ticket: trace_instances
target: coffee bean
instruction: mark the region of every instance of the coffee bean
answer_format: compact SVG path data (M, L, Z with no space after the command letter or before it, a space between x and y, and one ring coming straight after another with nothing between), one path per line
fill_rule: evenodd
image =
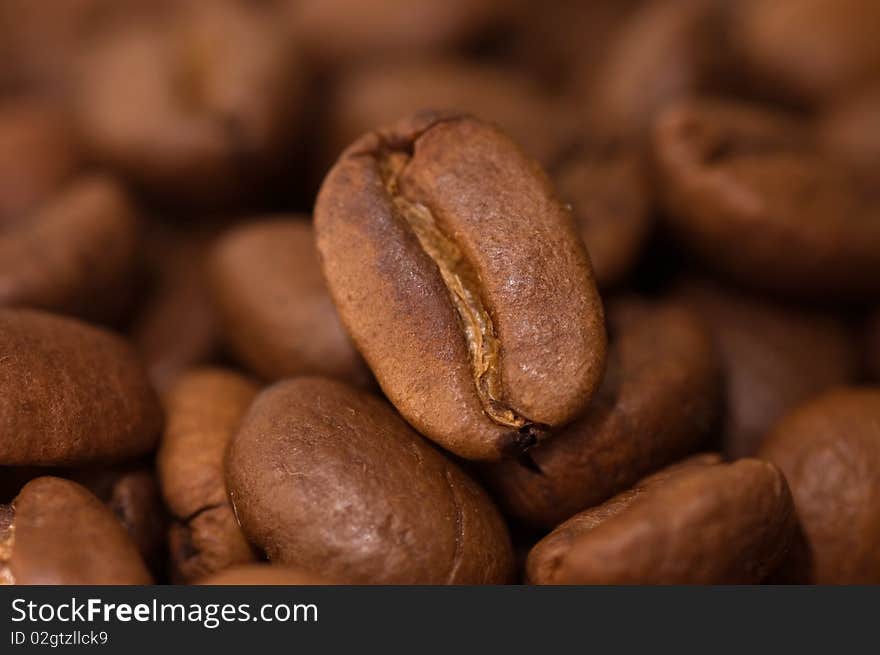
M78 164L72 136L66 126L63 115L52 104L28 99L5 101L0 107L0 201L0 233L5 232L5 227L29 214L49 198L74 172Z
M8 584L31 585L91 585L150 584L152 580L135 546L113 514L93 494L74 482L54 477L40 477L26 484L11 505L0 506L0 580Z
M795 532L795 514L790 493L782 474L773 465L757 460L744 459L732 464L723 464L703 456L660 472L599 506L574 516L537 544L528 557L528 579L537 584L755 584L765 579L778 565L786 553Z
M325 180L316 205L316 231L325 274L342 319L390 401L417 430L463 458L488 459L522 451L544 438L548 428L564 425L582 412L602 377L605 349L602 309L587 258L568 211L560 204L545 175L503 133L475 119L455 116L421 115L365 136L349 148Z
M777 2L773 0L747 0L732 4L731 20L732 42L736 44L740 57L755 78L775 94L808 103L817 103L853 88L867 80L876 79L880 71L880 42L876 39L880 26L880 6L873 0L800 0L796 2Z
M175 520L169 535L173 579L183 582L190 582L237 564L253 561L257 556L242 534L227 498L223 467L223 461L228 444L242 417L259 389L255 384L239 375L219 369L195 369L182 376L165 397L167 425L157 457L158 472L163 495Z
M519 460L508 460L488 466L486 476L497 497L512 516L531 528L552 528L579 511L598 504L637 482L641 477L697 449L707 435L720 404L720 369L709 333L691 313L674 306L629 300L610 305L609 314L611 341L608 370L600 391L585 415Z
M683 244L710 266L749 286L798 297L858 298L880 293L880 221L876 220L876 207L854 178L832 162L814 145L805 126L786 116L759 106L713 101L689 101L667 109L657 121L653 145L660 196L670 225Z
M298 375L323 375L366 387L371 385L372 377L341 324L322 276L312 228L302 217L278 217L258 221L236 228L224 235L214 247L211 269L211 288L224 340L241 364L262 378L271 381Z
M75 320L30 310L1 309L0 314L0 465L31 466L76 466L120 460L142 455L154 449L162 424L161 407L142 367L129 345L111 333Z
M272 16L253 4L225 0L209 3L183 3L163 21L137 22L101 37L87 52L74 94L74 113L86 156L121 172L140 187L164 199L211 205L235 200L264 186L297 121L296 117L303 80L298 57Z
M817 127L821 143L828 151L855 168L856 172L865 178L865 182L877 184L878 174L880 167L880 84L846 95L836 102L827 107L818 120Z
M822 395L800 406L781 420L762 445L759 455L779 466L785 475L791 488L802 533L783 576L788 581L823 584L880 584L880 391L876 388L841 388Z
M691 280L682 284L677 291L677 297L698 313L710 328L722 358L726 388L726 414L723 432L723 449L732 458L754 456L764 436L782 416L802 402L822 391L854 381L859 370L855 335L840 319L827 313L760 299L704 281Z
M300 378L279 383L261 393L251 406L229 448L226 465L227 486L244 534L265 551L271 563L300 567L344 583L499 584L511 579L513 555L506 527L486 493L447 458L414 433L384 401L335 381L316 378Z
M99 176L79 177L33 215L0 229L0 306L26 306L105 321L119 318L131 301L139 240L139 227L131 205L123 190L110 178Z
M586 114L592 128L624 138L640 138L647 134L657 113L671 102L713 89L723 77L719 72L724 66L721 32L723 21L721 11L722 3L711 0L661 0L646 3L630 14L596 67L582 84L586 87Z

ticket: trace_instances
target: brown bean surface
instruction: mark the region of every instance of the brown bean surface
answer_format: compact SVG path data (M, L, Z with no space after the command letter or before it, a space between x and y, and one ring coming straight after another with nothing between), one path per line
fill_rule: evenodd
M0 309L0 465L26 466L30 465L75 466L132 458L150 452L157 442L162 423L161 407L144 370L130 346L120 338L102 329L71 319L31 310Z
M301 567L346 584L449 584L504 583L512 577L513 553L506 527L486 493L445 456L412 431L384 401L335 381L316 378L300 378L279 383L261 393L251 406L229 448L226 465L227 484L232 502L244 533L265 551L271 563Z
M78 163L72 136L67 128L62 113L51 104L28 99L6 100L0 106L0 233L4 232L3 225L22 218L46 200L72 175Z
M590 125L617 136L640 138L648 133L655 115L671 102L705 91L716 80L722 57L720 50L720 3L709 0L659 0L645 3L630 14L607 49L585 81L587 102L585 108Z
M417 430L458 455L471 459L496 459L504 453L521 452L545 436L547 426L562 426L581 413L601 380L606 346L602 310L585 251L568 210L559 202L544 173L499 131L477 120L458 116L421 115L363 137L349 148L325 180L316 204L316 229L325 275L344 324L391 402Z
M224 340L242 365L264 379L271 381L298 375L322 375L366 387L371 385L372 377L342 326L322 276L312 226L301 216L278 217L254 222L236 228L224 235L214 247L210 276L213 300L218 313Z
M111 511L85 488L71 481L52 477L42 477L28 482L10 506L0 506L0 583L23 585L111 585L150 584L152 580L133 542Z
M608 370L603 385L585 415L518 460L505 460L484 469L490 485L507 512L529 527L550 529L581 510L600 503L637 482L640 478L696 449L709 432L720 405L721 369L709 333L693 314L675 305L628 300L610 304L609 313L611 340Z
M210 3L185 2L160 21L136 21L95 41L85 54L74 95L74 114L86 157L118 170L138 186L162 198L211 205L234 200L264 185L297 123L302 80L298 57L274 18L256 4L221 0Z
M795 532L795 514L790 492L780 471L770 463L746 459L728 465L703 457L661 472L599 506L574 516L534 547L527 564L529 580L541 584L758 584L774 571L787 552Z
M856 178L824 155L815 145L806 127L787 116L760 106L728 102L702 100L679 103L665 111L656 122L653 147L660 196L669 224L683 243L708 265L750 286L799 297L864 298L880 292L880 222L876 205Z
M880 389L864 387L834 390L803 404L780 421L762 446L759 455L780 467L787 479L793 494L802 535L783 574L786 580L802 583L831 584L880 584Z
M195 369L183 375L166 395L167 425L157 457L158 472L163 495L174 518L169 537L172 577L181 582L190 582L233 565L253 561L257 555L242 534L227 497L223 466L227 446L243 416L259 389L257 385L240 375L220 369Z
M827 389L851 382L856 378L859 367L855 334L842 320L830 314L750 296L709 282L691 280L682 284L677 291L678 298L694 310L710 327L722 359L726 384L725 401L726 410L722 437L725 454L733 458L754 456L763 438L781 417L800 403Z
M4 227L0 223L0 306L26 306L104 321L119 318L130 303L138 257L139 225L127 195L115 181L108 177L90 175L78 178L59 192L33 215Z
M880 41L876 38L880 30L880 5L873 0L799 0L795 2L779 2L775 0L745 0L733 4L731 24L732 38L742 59L755 78L778 95L784 95L803 102L818 103L858 86L880 74Z

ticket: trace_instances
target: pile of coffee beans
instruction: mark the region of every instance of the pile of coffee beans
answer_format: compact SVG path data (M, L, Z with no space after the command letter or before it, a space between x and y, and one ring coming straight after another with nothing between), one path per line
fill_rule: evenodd
M874 0L225 0L0 0L0 582L14 584L880 584L880 2Z

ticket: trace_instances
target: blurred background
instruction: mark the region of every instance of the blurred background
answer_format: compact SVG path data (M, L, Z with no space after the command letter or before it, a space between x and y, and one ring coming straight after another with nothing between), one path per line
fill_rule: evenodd
M497 123L546 168L564 200L572 205L603 290L661 293L682 271L713 269L668 234L656 196L646 145L654 118L669 104L691 96L729 97L789 113L805 124L830 156L864 179L876 200L880 137L880 2L871 0L441 0L0 0L0 240L14 241L16 232L41 222L46 207L72 206L69 188L95 171L124 195L138 219L138 235L115 245L138 265L133 283L91 290L92 299L110 295L119 300L92 313L88 296L72 308L48 298L31 304L91 317L131 332L145 350L164 348L169 336L185 324L203 357L213 327L199 281L202 254L215 237L232 225L278 212L307 221L321 180L341 151L361 134L420 109L460 109ZM876 297L841 298L824 296L819 305L858 320ZM106 206L106 193L89 201Z

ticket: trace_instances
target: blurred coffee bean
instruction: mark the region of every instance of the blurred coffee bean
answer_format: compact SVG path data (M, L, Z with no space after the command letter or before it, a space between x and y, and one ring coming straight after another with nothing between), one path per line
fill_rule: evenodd
M125 314L131 302L139 248L140 226L128 197L122 188L110 177L89 175L77 177L32 214L5 226L0 225L0 306L22 306L43 309L101 321L113 321Z
M731 31L733 41L751 73L771 91L808 103L822 103L854 88L864 81L880 77L880 4L876 0L740 0L732 3Z
M210 274L211 287L224 341L238 361L261 378L271 381L298 375L323 375L364 387L372 386L372 377L341 324L323 278L311 224L302 216L278 216L257 221L229 230L216 244L213 251Z
M880 209L870 195L845 168L837 165L816 147L804 125L766 107L729 102L700 100L682 102L665 110L656 123L653 144L658 190L669 225L683 244L710 266L750 286L797 297L835 299L876 297L880 290Z
M866 183L873 183L880 194L880 83L830 103L818 122L819 134L823 144L829 152L854 166L859 174L865 177Z
M10 505L0 506L0 581L8 584L29 585L149 585L152 580L133 542L111 511L84 487L71 481L53 477L42 477L29 482Z
M75 100L77 123L88 157L118 170L142 188L162 198L216 205L260 189L291 145L302 98L303 75L299 58L273 16L256 5L227 0L209 3L183 3L164 23L138 23L106 35L94 45L82 67Z
M880 387L835 389L800 406L780 421L761 447L760 456L778 465L786 476L792 491L802 534L781 576L787 582L829 584L880 584Z
M724 453L733 458L754 456L767 431L786 413L805 400L827 389L854 381L859 369L857 342L853 331L841 320L828 314L765 300L706 282L689 281L679 287L676 296L696 312L710 327L722 358L726 383L726 414L723 436Z
M0 5L0 54L3 58L2 66L11 84L45 94L59 95L68 90L72 70L78 57L91 38L106 25L111 14L115 14L115 5L130 12L138 5L148 4L143 0L64 0L60 2L34 2L30 0L1 0Z
M581 82L586 94L585 115L590 126L603 132L626 137L640 137L647 134L657 113L673 101L725 86L725 77L721 73L725 62L722 3L717 0L653 0L631 14L621 27L598 65L590 62L586 69L586 80Z
M773 572L789 549L796 527L792 498L782 474L772 464L748 458L732 464L720 464L705 456L663 470L603 504L573 517L536 545L529 557L527 568L528 580L541 584L757 584Z
M23 219L51 197L73 174L78 164L75 146L63 114L51 104L32 99L18 98L0 103L0 235L4 232L12 222Z

